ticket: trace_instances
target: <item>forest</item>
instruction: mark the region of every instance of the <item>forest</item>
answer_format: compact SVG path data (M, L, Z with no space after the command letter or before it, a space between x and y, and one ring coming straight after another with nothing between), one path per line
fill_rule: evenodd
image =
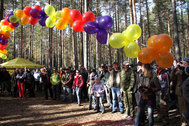
M171 49L174 59L181 61L185 57L189 57L189 2L186 0L1 0L0 7L0 20L4 19L9 12L18 9L24 9L24 7L37 5L44 6L48 4L52 5L57 10L61 10L66 7L72 9L78 9L82 13L89 11L94 12L95 17L109 15L114 21L112 28L108 30L110 37L112 33L122 32L131 24L137 24L141 27L142 31L141 37L137 41L141 49L147 46L147 41L152 35L167 34L173 39L173 45ZM0 63L13 59L17 57L21 57L50 68L57 67L65 67L74 66L77 68L80 64L86 68L98 68L102 63L111 65L115 61L121 64L126 60L135 63L136 59L133 60L125 56L124 50L123 48L119 49L112 48L109 44L99 44L94 34L87 34L84 32L75 32L69 25L65 30L60 30L53 28L42 27L38 22L36 25L20 25L12 32L9 41L9 45L6 47L7 51L7 60L0 59Z

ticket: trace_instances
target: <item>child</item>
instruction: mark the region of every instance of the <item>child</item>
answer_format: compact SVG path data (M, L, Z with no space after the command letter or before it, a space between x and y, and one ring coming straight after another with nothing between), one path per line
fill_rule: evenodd
M96 101L97 112L99 112L99 108L100 110L99 105L100 104L102 114L103 114L105 110L104 109L103 99L104 91L104 86L101 82L100 78L96 78L95 84L93 85L92 90L94 93L94 94Z

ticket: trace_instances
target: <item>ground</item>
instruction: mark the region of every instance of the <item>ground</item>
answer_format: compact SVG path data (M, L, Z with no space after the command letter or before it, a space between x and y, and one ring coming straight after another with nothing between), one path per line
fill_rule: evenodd
M82 126L95 125L102 126L106 125L111 126L118 126L133 125L133 121L127 121L121 117L124 116L118 112L113 114L106 104L105 105L106 112L104 114L98 113L94 113L96 112L92 110L88 110L88 102L83 102L81 107L76 105L78 104L74 103L64 103L60 100L61 101L50 100L46 100L42 97L29 98L25 98L21 99L22 98L4 97L0 97L0 125L5 125L7 126L12 125L16 126L31 125L48 125L57 126L61 125L70 126ZM170 112L170 118L169 122L170 122L169 126L179 126L178 120L178 116L176 115L174 110ZM160 123L156 123L155 126L162 126L162 124Z

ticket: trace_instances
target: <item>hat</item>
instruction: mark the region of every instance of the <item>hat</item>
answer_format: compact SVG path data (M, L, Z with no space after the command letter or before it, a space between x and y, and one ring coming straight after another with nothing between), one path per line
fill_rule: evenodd
M76 73L79 73L81 71L77 70L76 69Z
M189 66L187 67L185 67L185 71L186 75L189 75Z
M125 66L129 65L129 62L128 61L124 61L123 64L123 65L127 65Z
M182 60L189 63L189 58L186 58L186 57Z

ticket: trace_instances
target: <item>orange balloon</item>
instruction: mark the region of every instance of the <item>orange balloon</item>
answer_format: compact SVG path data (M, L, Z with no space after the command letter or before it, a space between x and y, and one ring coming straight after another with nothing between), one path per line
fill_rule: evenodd
M161 47L158 51L160 53L164 53L168 52L171 48L173 44L173 42L170 36L166 34L161 34L159 35L158 36L158 43L161 43L162 46Z
M29 23L29 16L25 15L21 18L21 23L25 25Z
M7 39L9 39L11 35L10 32L6 31L4 35Z
M172 66L173 64L173 55L169 52L167 52L162 54L160 53L159 53L156 59L156 63L161 67L164 68L168 68Z
M72 28L74 21L70 18L68 22L68 23Z
M68 8L63 8L62 10L61 17L67 20L71 19L70 18L70 9Z
M148 47L150 47L154 48L154 49L157 53L159 48L160 49L162 45L160 44L162 43L158 43L158 35L154 35L150 37L147 42Z
M63 30L67 27L68 21L63 19L64 18L60 18L56 23L56 28L59 30Z
M18 10L17 9L15 13L18 18L22 18L24 15L25 14L23 10L19 9Z
M148 47L141 49L138 54L138 58L140 62L145 63L150 63L154 60L157 55L154 51L153 48L149 47Z
M7 50L5 48L4 50L0 50L0 53L5 54L7 54Z

